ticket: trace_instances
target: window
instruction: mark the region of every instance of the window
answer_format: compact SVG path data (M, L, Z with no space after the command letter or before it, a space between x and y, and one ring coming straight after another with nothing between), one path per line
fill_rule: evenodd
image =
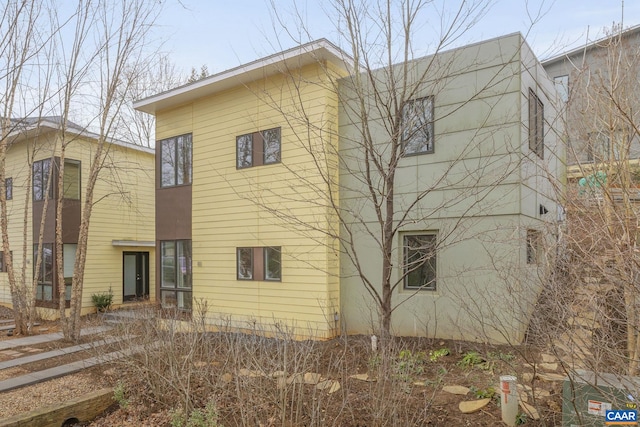
M37 244L34 245L34 258L33 256L34 273L37 277L36 299L40 301L52 301L58 298L54 298L53 287L54 280L53 271L53 243L42 243L42 249L39 253ZM38 257L40 257L40 261L39 270L35 270L37 263Z
M192 134L186 134L179 136L165 139L160 141L161 159L161 187L168 187L192 183Z
M13 190L13 179L11 178L6 178L5 181L5 192L6 200L12 200Z
M527 230L526 243L526 250L527 264L538 264L542 255L542 240L540 232L537 230L533 230L529 229L531 230Z
M239 169L269 164L279 163L281 154L281 128L273 128L267 130L236 136L237 161L235 166Z
M402 134L402 143L405 155L409 155L430 153L434 153L434 113L433 96L413 100L409 101L403 106L401 130Z
M160 242L161 261L161 299L163 307L168 308L177 308L183 310L191 310L192 306L192 259L191 240L177 240L175 241L164 241Z
M80 200L80 193L81 189L80 178L80 162L75 160L65 160L64 163L63 190L63 198L67 199Z
M32 167L33 171L32 183L33 191L33 201L43 201L48 192L48 198L53 198L53 185L50 186L49 179L51 164L51 159L45 159L34 162Z
M529 89L529 96L528 103L529 110L528 114L529 118L529 127L528 131L529 147L536 155L542 159L544 158L544 106L532 89Z
M420 289L431 290L436 290L436 254L437 234L423 234L421 235L405 235L403 238L404 272L404 288L414 290Z
M280 281L282 277L281 262L281 247L242 247L237 249L237 280Z
M560 99L561 101L566 103L568 101L569 93L569 75L564 75L562 76L558 76L554 78L554 83Z
M77 244L63 244L63 268L65 288L65 296L66 300L71 300L71 289L76 257L77 248Z

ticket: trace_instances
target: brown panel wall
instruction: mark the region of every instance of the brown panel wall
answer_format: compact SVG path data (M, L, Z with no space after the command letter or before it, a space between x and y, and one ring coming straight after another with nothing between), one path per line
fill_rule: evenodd
M190 185L156 189L156 240L168 240L191 239L192 215L192 186Z
M55 199L50 199L48 203L44 228L43 242L47 243L51 243L55 242L55 213L56 215ZM40 228L44 207L44 201L33 201L32 219L33 241L35 245L38 241Z
M75 200L63 199L62 218L62 239L63 243L71 244L78 242L80 222L81 218L81 200Z

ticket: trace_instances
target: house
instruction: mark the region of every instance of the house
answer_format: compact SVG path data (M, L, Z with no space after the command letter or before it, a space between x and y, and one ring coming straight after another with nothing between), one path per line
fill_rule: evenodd
M375 277L383 264L365 219L375 216L369 200L361 194L362 181L356 174L364 161L358 149L358 123L353 111L350 82L354 81L347 56L327 40L317 40L136 102L133 107L156 116L156 218L157 296L164 306L195 312L205 308L208 323L242 329L275 327L292 331L297 335L330 338L343 330L352 334L372 333L377 311L344 244L353 224L352 240L363 270ZM414 73L427 64L440 64L434 79L421 87L413 105L425 117L417 126L427 134L401 162L398 169L398 195L400 202L430 189L417 205L421 213L402 226L394 246L394 277L407 277L396 294L392 328L395 334L500 341L521 339L541 284L534 281L541 264L542 243L558 214L552 180L561 173L563 149L555 127L555 88L519 33L416 60ZM406 259L421 260L411 271L401 271ZM385 138L373 136L374 142L384 151ZM422 246L438 248L425 257Z
M628 115L628 120L638 123L637 111L640 92L637 86L638 68L640 64L640 25L623 30L619 27L608 30L605 36L594 41L589 41L582 46L547 59L541 63L556 85L560 99L564 105L564 120L569 143L567 159L569 179L579 179L600 169L604 163L621 160L637 165L640 157L640 142L636 131L625 122L624 115Z
M60 162L61 130L61 118L56 116L34 118L15 120L15 130L11 133L6 163L6 190L9 237L14 270L21 281L23 266L27 281L32 281L38 250L42 259L36 291L36 307L43 318L52 318L58 315L58 294L61 284L57 282L56 257L63 257L65 284L69 299L85 188L98 136L73 123L68 123L65 132L66 147L64 181L64 195L57 194L57 166ZM155 263L153 185L154 150L110 139L105 146L106 156L95 187L83 288L82 313L94 312L91 294L113 292L115 306L130 301L155 297ZM63 254L55 251L55 203L63 203L62 218ZM0 274L0 304L11 306L11 298L5 265ZM49 172L53 172L51 186L47 185ZM42 246L37 245L42 224Z

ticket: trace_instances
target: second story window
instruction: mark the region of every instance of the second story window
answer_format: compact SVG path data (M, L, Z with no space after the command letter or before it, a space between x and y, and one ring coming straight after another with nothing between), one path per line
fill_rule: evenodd
M236 167L239 169L275 163L279 163L281 156L281 128L273 128L265 130L236 136L236 148L237 152L236 161Z
M49 185L48 179L49 180L51 164L51 159L45 159L34 162L32 167L33 175L32 179L33 195L33 201L41 201L45 199L48 190L49 198L53 198L53 185Z
M160 148L161 174L161 187L168 187L192 183L192 134L186 134L179 136L173 137L162 140L159 143Z
M433 96L417 99L406 102L402 109L401 140L405 155L425 154L434 152L434 114Z
M542 159L544 158L544 105L533 90L529 89L528 110L529 108L528 115L529 127L528 131L529 147L536 155Z
M63 198L67 199L80 200L80 191L81 187L80 182L80 162L75 160L65 160L65 164L63 182Z

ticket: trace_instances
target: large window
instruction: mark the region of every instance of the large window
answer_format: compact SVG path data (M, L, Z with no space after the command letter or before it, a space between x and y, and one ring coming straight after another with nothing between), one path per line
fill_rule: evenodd
M554 82L555 86L560 98L560 100L566 103L569 97L569 75L561 75L563 76L558 76L554 78Z
M33 171L32 183L33 191L33 200L38 201L44 200L48 190L49 198L53 198L53 185L49 185L49 179L51 164L51 159L44 159L39 161L34 162L32 167Z
M11 178L6 178L5 181L5 192L6 200L12 200L13 196L13 179Z
M274 128L256 132L237 136L236 139L237 160L236 165L238 169L276 163L280 162L281 154L281 132L280 128Z
M408 101L403 107L402 112L402 143L405 155L424 154L434 152L434 105L433 96Z
M540 158L544 158L544 105L536 95L533 90L529 89L529 94L528 105L529 109L528 114L529 123L528 136L530 149Z
M436 290L436 256L437 234L417 234L415 235L404 235L403 240L403 258L404 266L403 270L404 278L404 288L412 290Z
M174 241L163 241L160 243L161 261L161 280L160 287L162 306L168 308L177 308L183 310L191 310L192 306L192 259L191 240L178 240Z
M281 281L282 276L281 255L281 247L242 247L237 249L237 280L252 280Z
M159 142L161 153L161 187L168 187L192 183L192 134L186 134L180 136L164 139Z
M80 198L81 185L80 176L80 162L76 160L65 160L63 183L63 198L68 199L79 200Z
M34 258L33 256L34 273L37 277L36 299L40 301L52 301L57 298L54 297L54 286L53 288L54 279L53 266L54 268L53 255L53 243L43 243L40 253L38 250L38 245L34 244ZM38 271L36 268L38 257L40 257L40 263Z

